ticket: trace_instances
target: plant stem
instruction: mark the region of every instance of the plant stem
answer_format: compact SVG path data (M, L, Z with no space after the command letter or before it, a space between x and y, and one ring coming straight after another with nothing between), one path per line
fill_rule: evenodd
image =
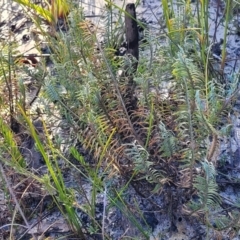
M226 18L225 22L224 35L223 44L222 55L221 70L223 72L225 66L226 54L226 49L227 33L228 27L230 16L230 12L231 0L227 0L227 5Z

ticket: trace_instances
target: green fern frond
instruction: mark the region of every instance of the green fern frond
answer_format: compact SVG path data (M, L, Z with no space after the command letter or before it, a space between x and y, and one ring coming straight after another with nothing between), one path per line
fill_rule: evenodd
M239 229L239 225L240 215L238 211L234 211L231 213L231 217L227 216L221 215L216 218L217 217L213 217L213 220L215 224L215 228L220 231L231 228L231 226L234 230L238 231Z
M162 122L160 122L159 127L160 132L159 132L162 139L161 143L161 147L160 149L162 158L163 157L170 157L174 154L177 149L177 140L172 131L167 130L165 126Z
M182 81L186 81L187 87L188 85L190 99L193 99L195 94L195 90L200 89L201 89L204 82L204 75L202 69L199 69L198 64L193 61L193 59L189 58L182 48L178 48L180 49L177 55L177 57L173 66L172 74L176 77L177 80L180 80L180 84L181 83L183 88L185 88L184 86L184 82ZM177 86L181 87L181 84ZM187 90L182 89L185 91Z
M46 81L45 86L45 91L47 99L48 99L52 102L55 102L60 100L60 96L57 90L55 85L50 81Z
M207 209L210 207L218 206L220 204L221 200L219 196L217 188L218 186L214 180L212 179L207 180L206 178L199 176L197 176L194 181L194 182L193 186L198 190L202 206L203 209Z
M129 144L127 145L128 147L125 151L125 152L130 158L134 160L135 166L135 170L140 172L142 171L146 171L146 169L147 169L153 165L153 163L148 161L149 155L149 153L141 146L134 143L133 144Z
M209 162L206 160L202 162L202 166L205 174L205 176L207 180L207 181L211 179L215 179L215 177L217 173L215 168L213 164L214 163Z
M236 92L239 86L239 73L234 73L230 75L229 74L227 82L229 83L226 90L226 96L227 98L231 98L231 96L235 95Z
M218 216L218 218L214 218L214 222L216 226L216 229L221 230L225 228L227 227L225 226L230 226L228 225L232 223L232 220L225 216Z
M195 177L193 185L196 189L198 192L199 199L199 203L197 204L193 202L192 201L193 204L191 206L196 208L198 204L198 210L202 209L206 211L210 208L218 207L221 203L221 199L218 192L218 186L215 179L216 173L215 168L212 163L211 163L206 160L202 163L203 170L205 176L201 176L199 175Z
M149 157L150 157L149 153L146 150L146 149L139 145L134 142L135 143L129 144L125 144L126 147L125 152L128 157L133 161L134 165L134 170L138 173L144 174L143 175L143 176L139 178L138 179L138 180L145 179L150 183L152 183L156 184L154 191L159 191L162 186L165 182L166 181L165 172L162 170L158 170L154 168L154 163L150 161Z

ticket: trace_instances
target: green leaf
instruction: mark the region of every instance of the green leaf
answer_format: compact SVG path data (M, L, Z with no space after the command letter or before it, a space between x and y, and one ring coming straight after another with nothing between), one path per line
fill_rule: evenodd
M46 9L45 9L42 7L36 4L31 3L30 0L13 0L13 1L18 3L35 11L35 13L39 14L42 17L50 23L54 22L54 17L52 13Z

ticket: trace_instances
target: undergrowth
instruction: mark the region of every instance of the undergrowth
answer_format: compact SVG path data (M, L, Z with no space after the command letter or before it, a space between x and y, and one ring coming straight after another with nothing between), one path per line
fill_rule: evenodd
M144 227L143 222L148 223L137 201L131 208L126 200L129 188L143 198L154 197L164 198L163 204L168 210L169 219L178 214L200 219L207 228L219 231L229 228L235 229L240 216L234 209L226 216L216 180L218 160L219 139L227 135L231 127L227 120L238 91L238 74L232 75L231 81L223 73L225 58L226 44L223 49L223 57L220 69L215 68L211 50L208 19L208 1L197 1L195 7L198 12L192 10L193 6L188 0L175 6L173 2L162 0L162 4L166 28L162 28L161 36L152 37L153 32L138 21L139 26L145 27L144 39L141 43L141 48L137 71L134 71L136 60L127 55L115 57L115 51L122 44L125 11L109 2L102 25L88 21L80 9L71 9L66 22L67 30L61 30L55 24L56 32L52 35L44 34L51 52L49 60L35 66L35 70L43 74L33 74L37 81L41 83L41 91L39 97L39 106L35 112L26 103L26 91L20 75L15 73L26 71L19 61L14 61L14 45L6 44L1 45L0 65L1 89L8 94L1 94L1 116L0 120L1 138L1 169L5 186L15 186L18 180L24 182L23 193L14 192L13 187L5 188L6 195L13 199L16 209L10 209L12 220L11 237L15 228L24 235L31 229L25 208L26 202L24 193L34 183L39 192L40 197L31 201L41 201L48 194L64 216L73 232L83 239L89 239L90 236L101 235L103 239L111 239L110 233L105 228L104 217L112 207L118 208L125 216L132 227L136 228L144 239L149 239L151 233L150 226ZM46 167L43 172L32 170L23 153L23 142L31 138L38 152L40 152ZM73 169L77 184L68 186L64 174ZM104 196L103 207L101 220L97 219L96 212L99 196ZM64 138L59 134L51 132L59 121L67 133ZM87 215L91 224L86 226L77 211ZM14 224L24 222L28 231L22 232ZM41 132L34 124L35 119L40 117L42 124ZM46 68L51 61L51 73L45 74ZM89 193L85 186L85 180L91 187ZM118 19L120 26L115 25L114 19ZM104 41L98 40L100 32ZM78 203L77 194L82 200ZM22 215L17 217L15 211ZM128 81L132 76L134 81ZM127 71L127 75L120 72ZM11 179L12 174L16 179Z

